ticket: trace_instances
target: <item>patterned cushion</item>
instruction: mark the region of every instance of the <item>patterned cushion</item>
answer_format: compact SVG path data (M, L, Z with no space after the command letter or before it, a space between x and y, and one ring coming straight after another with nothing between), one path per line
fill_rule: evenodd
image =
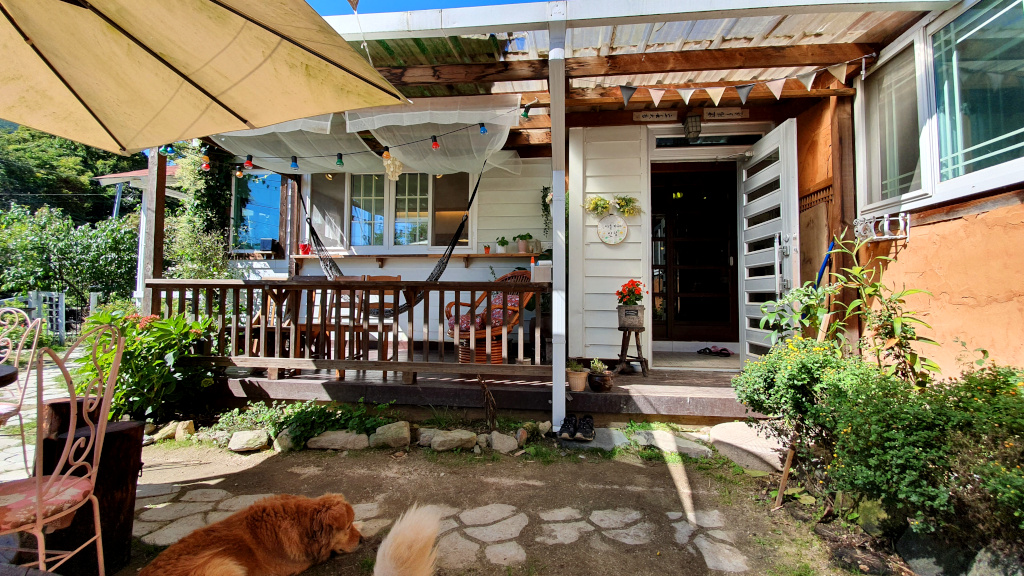
M33 478L0 483L0 531L5 531L31 523L36 520L36 485L37 479ZM86 499L93 489L88 478L67 477L56 481L44 498L42 509L44 518L51 517L72 507ZM44 485L53 477L45 475L42 479Z
M518 307L520 303L520 294L516 293L508 294L508 307ZM500 307L503 306L503 293L499 292L492 292L492 306L496 306Z
M459 317L459 325L460 333L468 333L470 329L471 314L465 314ZM450 331L454 332L455 317L453 316L448 318L448 326Z
M504 324L503 320L506 318L504 309L500 307L491 309L491 324L492 328L500 328ZM478 328L482 329L486 329L486 313L481 313L478 317ZM507 314L507 319L513 319L514 311L510 309Z

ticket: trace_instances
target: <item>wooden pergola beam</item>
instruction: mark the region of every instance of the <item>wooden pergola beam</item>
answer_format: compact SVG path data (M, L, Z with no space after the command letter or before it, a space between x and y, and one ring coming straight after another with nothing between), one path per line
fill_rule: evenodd
M535 131L525 131L511 132L505 144L504 148L514 148L530 146L550 146L552 141L551 132L548 130L537 130Z
M826 66L857 59L874 54L877 50L873 45L847 43L696 50L570 58L566 59L566 76L572 78L717 70L753 69L810 66ZM505 62L376 68L394 86L415 86L443 84L491 83L510 81L545 80L549 74L547 60L514 60Z

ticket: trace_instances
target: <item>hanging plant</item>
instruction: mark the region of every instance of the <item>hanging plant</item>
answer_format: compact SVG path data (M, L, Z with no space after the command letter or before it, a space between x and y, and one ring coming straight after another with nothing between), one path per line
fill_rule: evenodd
M642 211L640 207L640 203L638 198L634 196L616 195L614 198L614 203L616 207L623 215L628 217L641 215Z
M553 194L550 186L545 186L541 188L541 207L544 224L544 236L550 236L552 228L551 204L553 200Z
M584 205L585 211L596 217L601 217L608 213L611 207L611 202L600 196L592 195L587 197Z

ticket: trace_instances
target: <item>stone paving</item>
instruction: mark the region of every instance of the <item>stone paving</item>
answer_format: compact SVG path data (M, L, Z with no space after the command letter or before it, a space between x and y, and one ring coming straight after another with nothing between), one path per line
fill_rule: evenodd
M8 432L0 436L0 482L26 478L28 475L25 466L20 436L16 432L12 435ZM34 442L37 394L36 377L33 370L23 403L22 414L24 421L26 439L28 440L27 453L30 466L34 457ZM50 362L44 366L44 379L43 390L44 400L69 396L65 382L58 368ZM13 384L0 389L0 402L18 402L18 388ZM7 426L17 426L19 420L15 417L7 421ZM72 358L78 358L81 354L75 354ZM24 379L23 372L20 378Z
M696 557L701 557L709 569L733 573L748 571L747 558L733 545L737 535L726 528L723 514L717 510L696 510L689 514L679 511L648 512L627 508L585 510L574 507L552 509L524 510L505 503L493 503L481 507L461 509L445 505L432 505L442 518L438 547L439 567L457 570L488 564L503 566L519 565L528 561L524 544L530 539L546 546L576 546L599 552L613 551L618 547L639 547L650 544L658 532L672 534L675 544ZM220 520L271 494L235 495L223 489L167 484L139 485L133 534L149 544L163 546L172 544L196 529ZM395 519L381 516L380 500L353 504L364 537L371 538L390 525ZM531 523L536 528L524 535Z

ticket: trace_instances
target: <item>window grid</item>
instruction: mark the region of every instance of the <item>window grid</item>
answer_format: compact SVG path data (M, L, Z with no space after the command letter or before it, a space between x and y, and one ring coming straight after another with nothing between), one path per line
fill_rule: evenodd
M384 186L384 177L380 175L364 174L351 176L351 224L350 243L354 246L384 246L385 191Z

